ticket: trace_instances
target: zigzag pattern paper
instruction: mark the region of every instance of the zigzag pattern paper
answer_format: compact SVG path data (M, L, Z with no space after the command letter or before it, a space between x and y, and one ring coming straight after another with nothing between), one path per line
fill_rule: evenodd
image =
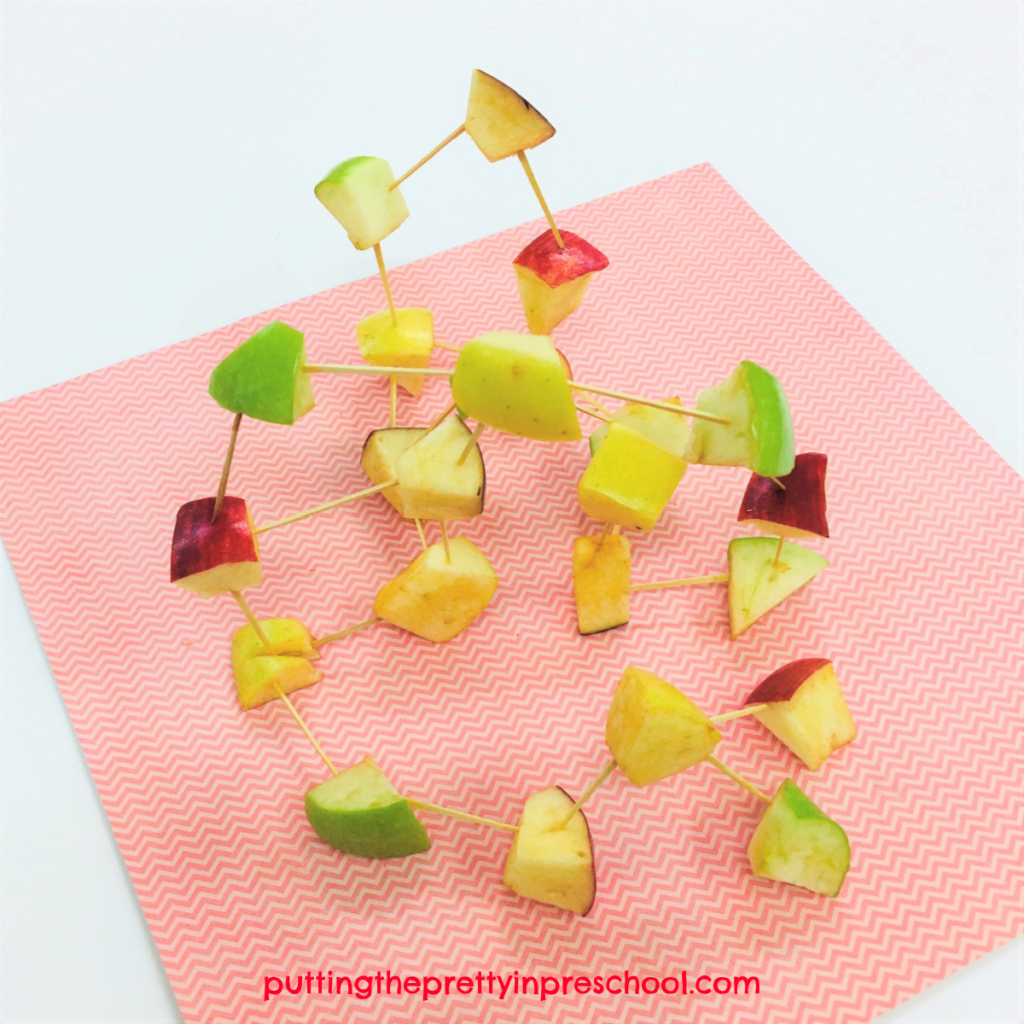
M0 407L0 528L186 1022L439 1021L866 1021L1021 932L1024 921L1024 688L1020 687L1024 628L1024 485L865 321L706 164L564 212L558 219L610 255L580 311L555 332L579 380L692 401L743 357L768 365L786 386L800 450L829 453L830 569L732 643L723 586L636 593L628 627L585 639L576 633L569 566L574 537L595 531L574 500L587 446L537 444L489 432L482 441L489 476L485 516L456 529L483 548L502 578L495 600L474 626L443 647L381 625L325 649L323 682L294 701L339 766L371 753L405 794L514 822L528 793L556 783L577 794L605 760L603 717L622 667L635 662L671 680L711 713L736 707L751 687L787 659L823 655L833 658L861 735L812 774L753 720L725 724L720 755L765 789L790 776L849 833L855 855L844 891L835 901L751 875L744 851L761 812L757 801L706 766L640 791L617 775L587 809L596 847L598 899L586 920L517 897L500 884L508 835L423 814L434 849L400 862L347 859L319 842L304 818L302 795L326 773L280 701L243 715L234 698L227 647L241 616L230 598L206 602L168 584L169 544L177 506L215 491L231 419L205 392L211 367L253 331L276 316L304 331L312 361L356 362L355 322L384 304L378 278L364 279ZM378 496L264 536L265 585L248 595L258 614L295 615L318 635L368 618L375 590L418 552L417 534ZM292 428L244 421L231 484L261 523L366 486L357 460L365 434L388 420L385 380L317 377L317 408ZM287 995L263 1002L262 976L302 972L610 974L627 968L635 974L759 975L762 994L665 996L445 997ZM486 329L525 330L510 260L541 228L535 222L393 271L398 304L431 307L440 339L459 343ZM726 541L749 531L735 522L746 472L694 466L652 536L634 536L635 582L725 570ZM419 400L400 397L400 423L427 423L448 401L445 381L431 378Z

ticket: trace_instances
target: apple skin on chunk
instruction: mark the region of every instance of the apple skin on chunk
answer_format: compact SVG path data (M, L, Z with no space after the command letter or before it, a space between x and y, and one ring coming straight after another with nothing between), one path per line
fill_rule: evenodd
M279 321L274 321L246 340L216 366L210 377L209 392L216 402L229 411L267 422L290 425L315 406L310 375L301 369L306 362L303 333Z
M613 420L643 435L680 458L684 458L690 436L690 428L685 416L638 403L630 403L619 408L613 415ZM592 458L610 430L610 424L603 424L590 436L589 443ZM674 396L664 400L668 403L682 406L679 398Z
M444 644L471 624L488 605L498 586L498 577L482 552L466 538L450 538L451 563L447 561L443 543L432 545L414 559L407 569L382 587L376 597L373 608L375 615L430 641Z
M491 163L515 155L520 151L536 147L553 136L556 129L527 100L501 81L478 69L473 71L465 123L466 132Z
M622 535L610 535L603 538L599 536L583 536L575 541L573 553L573 578L579 630L581 636L599 633L628 623L631 573L630 540Z
M686 463L680 458L642 434L618 422L612 422L605 438L592 458L578 484L578 498L583 511L593 518L627 528L648 531L653 528L671 498L686 469Z
M232 640L232 667L238 699L243 709L247 711L278 698L275 683L287 694L319 682L323 676L309 664L320 656L306 627L297 620L288 618L260 619L260 625L276 653L272 656L266 653L266 648L250 624L235 631Z
M352 243L358 251L372 248L399 227L410 214L400 188L389 189L395 178L389 163L378 157L358 156L338 164L314 187L316 197L345 229Z
M231 591L258 587L263 580L257 537L245 502L242 498L226 496L217 517L213 521L214 497L200 499L183 504L178 510L172 541L170 580L181 588L205 598L211 598Z
M706 759L721 739L718 729L698 707L674 686L650 672L629 666L619 681L606 720L606 742L619 767L634 785L644 786L685 770Z
M764 679L746 699L745 705L766 704L770 706L753 715L813 771L817 770L830 754L857 737L857 729L844 698L839 680L830 661L826 659L804 659L786 664Z
M745 537L731 540L728 550L729 576L728 592L731 638L735 639L758 620L816 576L829 562L817 553L794 543L784 542L779 562L774 561L779 543L772 537Z
M390 309L366 317L357 324L356 335L361 356L369 365L417 368L428 368L434 343L433 317L430 310L422 308L398 308L393 319ZM401 375L397 377L398 385L415 397L422 392L424 378Z
M795 456L794 468L787 476L778 478L785 488L779 488L773 480L753 474L747 486L737 520L750 523L763 533L794 539L829 537L827 518L825 487L827 456L819 453L803 453Z
M585 916L593 906L596 890L593 849L588 824L582 810L577 810L564 828L556 828L574 806L574 800L559 786L532 794L526 801L517 832L506 861L503 880L505 885L521 896Z
M471 432L457 416L450 416L405 451L396 461L396 475L404 513L408 518L456 520L471 519L481 514L484 506L485 480L484 462L479 446L475 443L460 466L457 462L471 438Z
M462 418L470 418L502 431L536 440L557 442L579 440L582 436L576 409L562 364L549 337L490 331L465 344L460 351L451 385L453 398Z
M396 427L376 430L370 433L364 443L361 458L361 465L373 484L381 484L397 479L397 464L400 457L427 433L428 428L402 428ZM403 518L414 518L405 512L400 490L397 484L380 492Z
M834 897L839 894L850 865L850 845L847 835L840 825L826 815L788 778L776 793L757 827L748 848L748 856L755 875L800 886L825 896Z
M560 232L565 248L559 246L550 228L526 246L513 261L521 301L530 332L537 335L549 335L554 328L579 307L594 273L605 269L610 263L606 256L580 236L564 230Z
M407 802L393 787L372 757L368 756L307 792L305 799L305 809L308 820L319 837L331 846L351 855L375 859L404 857L429 850L431 844L426 832Z

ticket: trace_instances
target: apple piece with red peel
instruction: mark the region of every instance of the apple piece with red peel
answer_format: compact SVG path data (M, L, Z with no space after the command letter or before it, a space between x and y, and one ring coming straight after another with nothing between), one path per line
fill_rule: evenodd
M768 704L755 717L789 748L811 771L816 771L831 753L856 738L857 729L844 698L839 680L829 659L814 658L792 662L780 668L763 680L746 699L745 705Z
M579 537L574 544L572 569L579 631L582 636L606 631L628 623L631 573L630 543L628 538L620 535Z
M819 453L796 454L793 471L778 480L785 486L781 489L772 479L753 474L749 482L741 504L738 520L751 523L763 533L794 539L829 537L826 509L825 481L827 468L827 456Z
M172 542L170 582L207 599L232 591L258 587L263 580L257 537L244 499L226 495L215 521L212 514L217 499L210 497L185 503L178 509Z
M520 151L536 147L554 135L556 130L539 111L505 83L478 69L472 72L471 87L464 124L467 133L489 161L494 162L515 155Z
M579 307L593 275L609 266L608 258L583 238L569 231L560 231L565 247L559 246L550 228L526 246L513 261L521 301L530 332L539 335L549 335L554 328Z
M243 626L234 633L232 640L232 668L239 702L246 711L278 698L277 686L286 694L319 682L323 676L309 664L320 656L306 627L297 620L285 618L259 620L262 630L276 653L272 655L267 654L265 646L251 625Z
M361 465L373 484L381 484L397 479L397 463L403 454L427 433L428 428L396 428L379 429L371 432L364 443L361 459ZM406 513L399 487L395 484L381 492L386 499L403 518L413 518Z

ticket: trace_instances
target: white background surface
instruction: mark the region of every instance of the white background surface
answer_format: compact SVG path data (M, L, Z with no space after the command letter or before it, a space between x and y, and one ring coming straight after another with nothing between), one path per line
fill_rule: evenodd
M400 172L456 126L463 115L470 68L480 65L516 87L553 120L559 135L530 158L554 208L572 205L705 160L711 161L769 223L913 363L1019 473L1022 469L1022 59L1020 2L896 3L418 3L392 0L374 5L5 3L2 40L3 248L0 400L146 352L373 271L372 255L356 252L312 195L312 186L333 163L360 152L386 156ZM0 1022L161 1022L178 1020L175 1004L7 558L2 559L0 767ZM464 138L403 188L414 215L384 246L394 266L535 217L536 205L515 161L491 166ZM1024 1021L1020 939L886 1016L886 1022Z

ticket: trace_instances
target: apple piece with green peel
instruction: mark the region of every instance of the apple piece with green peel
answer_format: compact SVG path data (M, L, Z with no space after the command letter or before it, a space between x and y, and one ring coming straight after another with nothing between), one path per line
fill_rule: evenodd
M170 581L183 589L207 599L235 590L243 590L259 586L262 581L262 569L257 538L250 514L243 498L225 496L216 520L212 518L216 500L213 496L188 502L178 509L172 541Z
M504 83L479 69L473 71L465 123L466 132L491 163L515 155L520 151L536 147L554 135L556 129L528 101Z
M690 442L684 456L688 462L712 465L743 466L764 477L784 477L794 468L795 451L792 421L786 397L780 383L769 371L750 361L742 361L725 382L702 392L697 401L697 410L728 419L727 425L700 419L694 419Z
M402 454L396 462L396 474L404 514L410 518L438 520L462 520L474 518L482 513L484 505L485 479L484 461L479 447L475 442L460 466L458 461L473 435L458 417L451 416L425 435Z
M839 894L850 865L850 845L847 835L839 824L824 814L792 781L787 779L775 794L756 829L748 848L748 856L755 875L796 885L826 896L834 897Z
M498 587L498 577L486 558L478 548L465 538L449 538L451 561L447 560L444 545L440 543L430 546L415 559L406 570L383 586L377 594L373 608L375 615L430 641L443 644L468 627L486 608Z
M686 469L686 463L680 458L642 434L618 422L613 422L606 437L598 448L578 484L578 498L583 511L594 519L648 532L653 528L672 496Z
M531 795L525 803L517 832L506 861L503 879L505 885L521 896L585 916L592 907L597 892L592 843L586 816L578 809L563 828L557 827L572 809L574 801L562 788L554 787Z
M586 536L578 538L574 544L572 569L579 630L581 635L596 634L628 623L631 573L630 541L626 537L620 535Z
M593 275L609 266L608 258L583 238L569 231L560 231L564 247L559 246L550 228L526 246L513 261L521 301L530 332L537 335L549 335L554 328L579 307Z
M378 429L369 434L364 444L361 459L361 465L373 484L381 484L397 479L397 464L400 457L427 433L428 428L395 428ZM380 492L404 519L414 518L406 513L399 488L396 484Z
M265 653L266 649L251 625L242 627L233 633L231 660L237 695L243 709L247 711L278 698L275 683L287 694L319 682L323 676L309 664L320 656L306 627L295 619L285 618L259 620L261 627L276 653L272 656Z
M746 705L768 704L755 717L764 725L813 771L817 770L830 754L857 737L857 729L844 698L839 680L830 660L815 658L790 662L764 679L745 700Z
M697 706L674 686L648 671L629 666L619 681L606 720L606 743L619 766L634 785L645 786L671 775L681 772L704 760L711 754L721 737L717 728Z
M502 332L488 332L465 344L460 351L451 384L453 398L463 418L470 418L511 434L542 441L575 441L582 437L576 409L562 363L549 337Z
M314 187L316 197L345 229L352 243L358 251L372 248L399 227L410 214L400 188L390 189L395 177L389 163L378 157L358 156L338 164Z
M690 428L685 416L638 403L630 403L623 406L613 414L613 420L642 434L680 458L684 458L690 436ZM603 424L589 438L591 457L595 454L609 431L611 425ZM674 396L665 399L665 403L682 406L679 398Z
M315 406L310 375L301 368L306 364L303 333L279 321L274 321L246 340L216 366L210 377L209 393L219 405L231 412L267 422L290 425Z
M430 310L422 308L398 308L393 318L390 309L366 317L357 324L356 333L360 354L369 365L417 368L428 368L434 343L433 317ZM396 382L412 395L417 396L422 392L423 378L404 375L399 375Z
M777 563L778 541L769 537L746 537L731 540L728 550L729 576L728 598L730 618L731 638L735 639L759 619L816 576L829 562L817 553L794 543L783 542L781 555Z
M369 858L394 858L407 856L428 850L431 844L426 832L407 801L397 792L373 758L368 756L311 790L305 796L305 809L308 820L319 837L329 845L351 855Z
M803 453L795 456L794 468L788 475L779 478L782 489L771 479L754 474L748 484L739 511L738 520L752 524L763 533L794 539L829 537L826 508L825 482L827 467L827 456L819 453Z

